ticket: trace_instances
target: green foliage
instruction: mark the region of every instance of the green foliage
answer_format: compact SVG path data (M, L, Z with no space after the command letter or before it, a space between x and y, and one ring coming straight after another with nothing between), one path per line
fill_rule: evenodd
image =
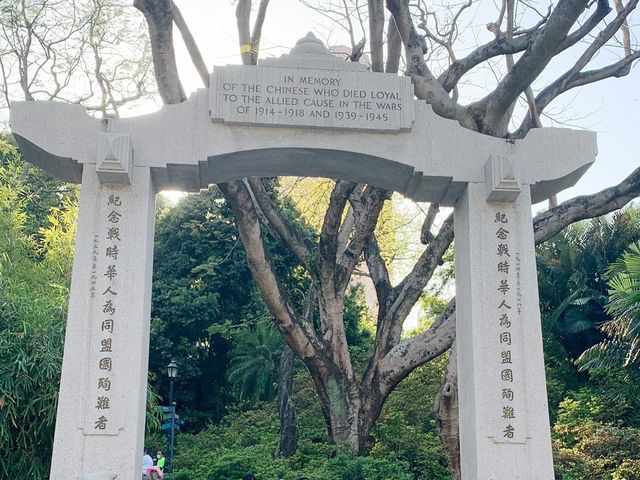
M640 462L640 386L637 379L631 379L622 369L592 372L590 385L569 393L559 405L557 419L553 428L553 438L558 478L565 479L587 478L592 479L637 478L620 476L630 471Z
M30 210L35 200L28 192L33 191L23 183L21 175L22 164L15 150L5 142L0 145L0 247L0 478L39 479L46 477L49 468L63 345L66 308L75 230L76 207L71 200L64 200L65 210L53 209L48 212L48 224L44 223L37 230L34 225L43 218ZM40 234L35 238L35 230Z
M374 445L371 450L372 455L395 458L407 463L416 478L438 480L450 479L445 454L439 436L433 411L435 400L448 359L444 356L416 369L391 393L373 430Z
M0 184L10 188L16 195L16 199L21 203L24 215L24 233L39 240L40 228L48 224L52 209L61 212L65 212L77 204L78 188L60 181L54 178L39 168L24 162L19 156L13 137L0 133ZM66 253L73 254L73 248ZM72 211L71 215L76 215Z
M259 399L266 400L272 400L276 393L276 385L278 377L278 365L283 343L282 337L269 320L265 320L254 325L242 328L235 337L231 361L227 372L228 378L240 392L240 398L247 398L255 401Z
M581 361L597 359L595 353L604 337L609 342L616 338L612 331L601 327L615 323L611 320L612 310L606 306L609 294L607 282L609 265L621 256L630 243L637 241L640 236L640 210L631 207L623 211L572 226L538 248L538 266L548 391L553 427L553 442L555 453L556 478L564 480L603 480L640 478L637 467L640 460L640 392L638 372L633 369L610 368L579 373L575 361L586 348L591 353L581 356ZM620 366L623 361L606 364Z
M303 370L296 375L294 399L298 416L300 435L298 451L289 459L272 459L278 440L278 419L274 403L257 404L253 409L229 413L219 424L209 426L197 434L178 434L177 442L176 472L168 480L184 479L197 480L239 479L249 470L260 479L283 479L294 480L305 474L314 480L449 480L444 454L437 433L431 408L437 390L446 359L442 359L437 362L417 369L391 394L373 433L370 456L354 457L350 452L336 449L327 444L326 430L319 403L309 373ZM334 452L329 459L328 452Z
M609 267L607 274L609 278L609 301L606 308L607 312L612 318L600 327L607 337L603 341L587 350L581 358L582 367L588 369L595 369L619 366L631 367L640 364L640 242L631 245L626 253Z
M605 310L608 293L605 279L607 266L621 255L630 243L640 238L640 212L637 208L631 207L611 215L577 223L571 226L537 248L538 278L544 338L544 344L549 401L552 421L558 405L567 393L585 386L589 380L587 375L579 373L574 362L585 350L600 342L604 337L598 326L611 319Z
M538 274L541 310L545 331L558 339L572 359L576 359L586 349L601 341L603 337L597 326L610 319L605 310L607 298L607 285L605 279L605 272L609 265L618 258L631 243L640 239L640 210L632 207L614 214L574 224L537 248Z
M254 314L257 296L230 210L216 188L184 198L176 207L162 211L157 221L155 247L150 359L150 370L156 374L156 387L166 401L168 389L165 366L174 357L180 368L175 387L180 408L194 411L188 416L198 425L220 418L224 411L224 405L232 401L230 388L225 375L232 345L228 335L215 331L211 326L222 325L234 328L244 323L245 317Z

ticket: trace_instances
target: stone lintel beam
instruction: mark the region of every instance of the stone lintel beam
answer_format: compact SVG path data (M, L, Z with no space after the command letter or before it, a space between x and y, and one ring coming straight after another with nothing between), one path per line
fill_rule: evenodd
M21 149L27 160L42 167L50 173L66 181L79 182L83 163L95 163L102 133L127 135L135 151L135 165L151 167L156 189L180 189L196 191L210 184L245 176L291 175L345 178L375 184L398 191L419 201L437 201L445 205L453 205L468 182L485 183L485 165L491 156L511 157L516 182L531 186L532 202L539 202L574 184L595 159L597 153L595 133L585 131L551 128L534 129L523 140L506 140L478 134L438 116L423 102L415 101L415 123L410 131L395 133L270 126L230 125L214 122L210 118L208 89L201 89L182 104L164 106L159 112L137 117L101 121L89 117L81 106L51 102L16 102L12 103L10 123Z

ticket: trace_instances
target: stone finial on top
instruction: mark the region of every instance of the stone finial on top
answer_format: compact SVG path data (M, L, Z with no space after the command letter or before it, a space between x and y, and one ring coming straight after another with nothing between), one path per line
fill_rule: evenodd
M344 59L332 54L322 41L317 38L311 31L306 36L297 41L295 46L291 49L289 54L285 54L276 58L267 58L259 61L259 66L268 67L318 68L323 69L343 70L354 71L364 71L369 70L367 66L361 63L346 61Z
M295 46L291 49L290 54L295 56L300 55L326 55L330 53L322 41L317 38L312 32L308 32L305 36L297 41Z

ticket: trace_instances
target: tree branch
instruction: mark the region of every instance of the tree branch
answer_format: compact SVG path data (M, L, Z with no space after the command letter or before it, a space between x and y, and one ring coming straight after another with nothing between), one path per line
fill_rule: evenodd
M301 236L300 231L287 222L275 209L260 179L256 177L248 177L247 180L258 206L275 233L285 246L291 250L305 268L313 275L316 269L313 263L313 245Z
M379 316L384 317L389 294L392 288L389 273L384 260L381 255L378 243L375 235L371 235L368 240L364 253L368 269L375 288L377 297L379 304Z
M470 105L469 110L477 122L478 130L484 133L501 137L506 137L509 119L507 113L516 99L539 75L557 53L558 45L562 44L571 28L588 5L588 0L560 0L541 31L513 67L500 82L494 91L481 100Z
M625 25L628 16L636 7L639 0L630 0L625 7L620 10L616 18L611 22L600 33L570 69L540 92L535 100L535 108L529 110L518 129L510 136L514 138L524 138L530 129L536 127L535 114L541 112L556 98L570 89L612 77L621 77L629 74L632 63L640 57L640 52L633 52L625 47L626 56L617 62L599 69L585 72L580 72L606 43Z
M539 244L549 239L569 225L580 220L599 216L621 208L629 202L640 195L640 168L637 168L619 184L608 188L591 195L578 196L536 216L533 222L535 243Z
M253 60L251 50L250 16L251 10L251 0L238 0L236 8L236 15L237 27L239 38L239 45L243 65L251 65Z
M191 59L205 87L209 87L209 73L200 51L190 30L179 9L173 0L171 6L172 17L175 24L180 32Z
M444 118L455 119L463 126L472 130L476 130L476 124L465 108L453 101L430 71L425 60L426 46L424 40L417 32L413 23L407 0L387 0L387 7L393 15L399 33L405 47L405 52L407 67L407 74L412 78L414 85L414 92L417 97L424 100L431 105L435 112Z
M370 43L371 51L372 71L377 72L384 72L383 45L383 36L385 19L384 8L384 0L368 0L369 18Z
M134 0L134 7L143 13L148 25L156 81L161 98L165 104L182 103L186 98L178 73L175 58L172 33L173 20L171 8L172 0Z
M385 357L377 365L377 376L380 380L382 394L390 391L412 371L417 367L437 357L448 350L454 342L456 328L455 299L450 301L447 307L439 317L431 328L400 343L391 349Z
M338 180L333 188L321 231L319 243L319 251L321 263L321 274L323 287L331 285L335 292L337 292L336 273L338 254L339 233L342 216L348 198L358 184L342 180Z
M388 194L386 190L375 187L367 186L362 195L364 202L354 202L355 221L353 229L354 233L351 240L342 254L341 263L342 269L338 283L338 289L346 288L354 269L359 262L363 251L368 240L372 236L376 226L378 218Z
M404 321L419 298L453 239L453 212L445 221L434 239L424 251L410 272L400 284L393 288L387 296L387 300L379 312L376 339L372 361L368 369L367 378L375 372L376 364L398 345L401 337L402 328Z
M239 180L220 184L219 187L232 208L247 257L248 264L254 278L271 313L277 321L276 325L289 345L305 363L321 367L322 357L326 357L323 343L317 336L311 322L302 316L296 314L291 302L281 285L267 251L262 241L260 225L252 199L244 183Z
M385 69L386 73L397 73L399 69L399 65L402 52L402 41L395 23L394 17L390 16L388 21L387 34L387 61Z
M266 17L266 13L269 1L270 0L261 0L255 22L251 38L251 46L252 64L255 65L257 64L262 31L263 25Z

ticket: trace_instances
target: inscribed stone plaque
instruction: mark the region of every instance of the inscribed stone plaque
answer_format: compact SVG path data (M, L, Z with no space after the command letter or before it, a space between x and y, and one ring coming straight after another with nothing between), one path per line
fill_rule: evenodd
M210 107L212 119L228 123L276 126L291 126L384 131L394 132L411 129L414 117L412 85L409 78L390 74L324 69L243 66L224 66L215 68L210 80Z
M485 354L485 365L488 377L486 386L488 425L488 435L497 443L525 443L527 436L526 398L523 342L522 325L523 316L522 309L521 271L518 232L518 212L513 203L494 203L487 205L483 226L484 237L487 241L487 255L482 259L485 266L485 340L487 347Z
M93 308L93 314L90 318L90 350L88 376L84 401L84 435L117 435L122 427L119 413L121 400L124 394L117 377L117 371L124 367L117 362L123 360L122 355L118 358L118 333L125 329L125 319L120 311L124 308L122 290L123 284L120 278L123 265L123 251L127 218L126 193L115 187L109 188L104 186L100 197L98 231L93 240L91 277L89 283L89 295Z

